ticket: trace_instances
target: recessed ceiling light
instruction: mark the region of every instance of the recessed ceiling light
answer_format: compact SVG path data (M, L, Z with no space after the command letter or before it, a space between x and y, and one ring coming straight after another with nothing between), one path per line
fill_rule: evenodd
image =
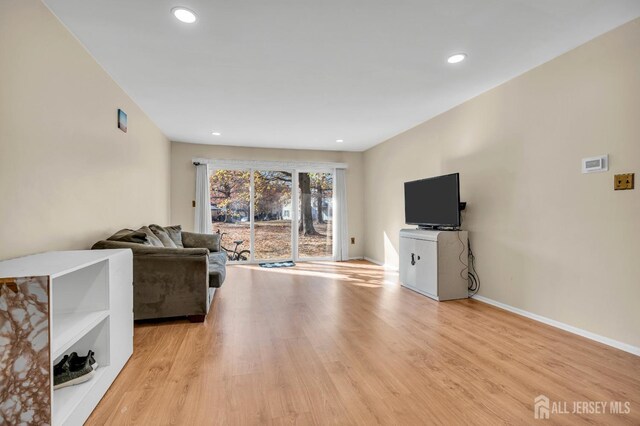
M186 8L182 7L174 7L171 11L174 16L180 21L184 23L195 23L197 19L196 14L192 11Z
M217 132L212 132L212 135L215 136L221 136L221 133Z
M338 143L342 143L345 141L342 139L337 139L336 142Z
M467 55L463 53L457 53L459 54L455 54L449 57L447 60L448 63L453 64L461 62L466 59Z

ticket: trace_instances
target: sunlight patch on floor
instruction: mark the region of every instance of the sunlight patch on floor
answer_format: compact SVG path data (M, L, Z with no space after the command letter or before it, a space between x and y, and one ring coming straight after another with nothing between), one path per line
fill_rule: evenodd
M385 269L380 266L363 262L362 263L344 262L314 261L316 262L298 262L295 267L269 268L263 268L258 265L245 265L237 264L230 267L288 275L292 275L323 278L339 281L343 283L360 287L375 288L380 288L387 285L397 285L397 279L393 279L397 273L385 274L383 278L380 277L380 272Z

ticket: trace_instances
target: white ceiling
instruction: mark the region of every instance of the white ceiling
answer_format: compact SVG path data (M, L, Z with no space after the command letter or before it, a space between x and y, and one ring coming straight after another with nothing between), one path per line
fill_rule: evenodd
M171 140L206 144L360 151L381 142L640 15L640 0L205 0L43 0L101 64ZM179 5L196 11L199 21L192 26L178 22L169 11ZM449 66L445 58L459 51L470 55L464 63ZM222 136L211 136L212 131L222 132Z

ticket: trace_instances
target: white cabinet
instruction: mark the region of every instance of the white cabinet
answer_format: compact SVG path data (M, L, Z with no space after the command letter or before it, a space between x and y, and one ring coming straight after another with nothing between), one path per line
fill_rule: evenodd
M84 251L49 252L0 262L0 354L3 354L0 364L10 363L0 370L0 380L5 387L7 397L0 401L0 410L7 424L82 425L115 379L133 352L133 313L132 252L128 250L96 250ZM74 352L84 356L89 350L93 350L99 366L91 381L53 391L53 366L66 354Z
M467 274L468 254L468 233L464 231L440 231L409 229L400 231L400 281L403 286L440 301L464 298L468 298L468 278Z

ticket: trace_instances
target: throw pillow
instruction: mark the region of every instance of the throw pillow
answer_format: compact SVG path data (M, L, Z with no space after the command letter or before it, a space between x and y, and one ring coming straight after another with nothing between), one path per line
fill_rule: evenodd
M181 225L173 225L175 226L170 226L164 227L168 234L178 248L184 248L184 246L182 240L182 232Z
M145 233L131 230L132 229L122 229L107 239L111 241L132 242L130 243L145 244L147 241L147 237Z
M161 241L153 232L149 227L145 226L142 227L138 229L138 231L143 233L146 235L147 239L145 244L148 245L155 247L164 247L163 243Z
M164 247L171 248L176 248L177 246L169 236L168 232L162 226L155 224L148 226L154 234L159 238L162 243Z

